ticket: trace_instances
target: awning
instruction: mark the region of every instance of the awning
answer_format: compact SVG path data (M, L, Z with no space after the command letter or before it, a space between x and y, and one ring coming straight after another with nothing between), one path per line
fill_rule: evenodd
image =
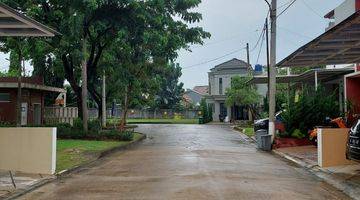
M6 5L0 2L0 36L24 36L28 37L35 36L39 37L41 36L48 37L52 37L56 35L61 35L52 29L20 13Z
M21 86L22 89L29 89L43 91L59 93L64 93L68 92L64 89L62 88L51 87L42 85L27 83L22 83ZM18 83L10 82L0 82L0 88L17 89L18 87Z
M324 83L331 82L340 78L342 79L344 75L346 75L354 72L354 68L342 68L338 69L313 69L298 75L277 76L277 83L314 83L314 82L316 78L318 82ZM268 77L266 76L255 76L247 83L254 84L264 84L268 83Z
M347 64L357 63L360 62L360 13L359 11L354 14L339 24L329 30L320 36L297 50L289 56L276 65L279 67L287 67L306 66L310 67L326 65Z
M276 77L277 81L277 83L291 83L295 82L296 78L300 75L285 75L283 76L281 75ZM255 76L249 81L247 82L250 84L267 84L268 82L268 77L266 76Z

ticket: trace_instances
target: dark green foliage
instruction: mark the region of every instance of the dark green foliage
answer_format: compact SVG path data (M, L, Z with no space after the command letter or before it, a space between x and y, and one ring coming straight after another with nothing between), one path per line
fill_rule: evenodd
M128 141L132 141L134 137L134 133L131 131L127 131L121 132L117 130L115 130L101 131L100 122L97 120L89 121L89 130L86 134L82 129L82 121L80 120L75 120L74 123L74 127L69 124L64 123L53 125L48 125L51 126L57 127L57 137L60 139L74 139L97 140L109 140Z
M132 141L134 137L134 133L130 131L125 131L121 133L120 134L120 138L118 138L122 141Z
M100 132L101 128L102 128L100 120L96 119L92 120L90 120L88 124L89 128L89 131L92 132L96 133Z
M185 91L183 88L184 83L179 83L179 78L180 78L182 74L181 69L179 65L171 64L167 65L165 65L163 73L164 73L164 76L159 78L160 80L160 88L159 92L157 92L155 99L155 108L162 109L172 109L176 111L178 111L182 110L181 107L181 103L182 97Z
M299 139L301 139L307 136L305 135L307 134L305 134L298 129L295 129L293 133L292 132L291 137Z
M295 98L295 94L292 94L290 104L286 110L282 115L287 133L292 134L297 129L299 129L301 133L305 134L316 126L320 126L324 124L326 117L334 118L340 116L339 106L337 102L336 95L327 93L324 88L320 87L315 91L312 89L305 88L301 94L299 94L299 102L293 102Z
M257 113L258 107L259 102L260 104L261 97L258 93L256 89L257 88L252 85L247 83L251 78L252 77L244 77L236 76L231 78L231 87L226 89L226 105L231 106L235 105L247 107L255 118L260 114Z
M82 127L78 128L79 127L75 127L75 122L73 128L70 124L64 123L60 123L62 124L51 125L49 126L53 126L57 127L57 138L64 139L82 139L86 137L86 135L84 131L83 132Z
M0 121L0 127L15 127L15 124L7 123L9 122L4 122Z
M203 119L203 123L208 123L212 121L213 120L212 117L212 110L211 106L210 106L207 104L205 99L202 99L200 105L201 116Z

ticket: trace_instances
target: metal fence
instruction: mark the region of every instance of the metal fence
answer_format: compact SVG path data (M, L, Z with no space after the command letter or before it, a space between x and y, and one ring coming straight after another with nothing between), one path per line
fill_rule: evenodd
M158 119L175 118L175 116L181 116L182 118L189 119L194 119L199 117L199 110L188 110L177 112L173 110L165 109L153 110L143 109L145 110L135 109L129 109L128 112L128 119ZM114 110L110 108L111 109L107 109L107 117L110 118L119 118L121 117L123 113L121 109L119 108L114 109ZM98 109L89 109L89 117L92 118L98 118Z

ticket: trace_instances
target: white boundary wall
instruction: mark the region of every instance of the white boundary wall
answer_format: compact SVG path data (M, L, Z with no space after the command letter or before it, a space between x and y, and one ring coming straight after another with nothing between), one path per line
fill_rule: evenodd
M26 173L43 174L54 174L56 169L56 128L0 128L0 170L6 170L17 171Z

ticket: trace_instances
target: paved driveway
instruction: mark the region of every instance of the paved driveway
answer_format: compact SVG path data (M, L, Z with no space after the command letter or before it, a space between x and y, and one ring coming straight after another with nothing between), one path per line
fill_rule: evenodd
M79 173L44 186L23 197L23 199L149 199L157 200L164 199L187 199L191 200L202 199L206 200L215 199L277 199L291 200L298 199L348 199L345 195L299 168L273 155L257 151L252 144L242 138L238 133L233 131L228 126L214 125L142 125L139 130L148 134L148 139L140 146L131 150L117 153L92 167L84 170Z

